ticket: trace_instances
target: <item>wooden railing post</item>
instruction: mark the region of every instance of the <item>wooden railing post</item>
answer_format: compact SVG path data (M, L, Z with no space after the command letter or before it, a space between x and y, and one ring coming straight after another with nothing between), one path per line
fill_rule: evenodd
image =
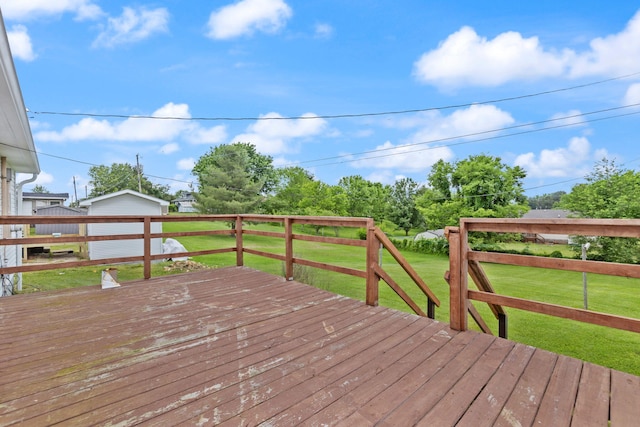
M379 297L379 278L375 271L376 268L379 262L379 254L378 250L380 243L375 235L375 225L373 220L369 220L367 227L366 265L366 304L372 306L377 306Z
M461 239L460 229L457 227L446 227L445 234L449 242L449 255L450 267L445 276L445 280L449 283L450 291L450 327L455 330L465 331L467 327L467 304L466 291L463 292L462 276L463 272L462 262Z
M242 220L242 218L239 214L236 218L235 226L236 246L236 266L243 266L243 252L244 254L243 245Z
M292 220L290 217L286 217L284 221L285 233L285 276L287 280L294 280L293 261L293 243Z
M143 241L144 265L143 269L144 271L144 279L150 279L151 277L151 218L148 216L144 216L144 237Z

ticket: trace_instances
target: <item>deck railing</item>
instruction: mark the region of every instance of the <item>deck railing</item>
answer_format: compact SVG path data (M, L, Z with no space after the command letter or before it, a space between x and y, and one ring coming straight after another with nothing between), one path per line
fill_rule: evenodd
M490 332L490 328L470 301L486 302L499 323L499 336L507 337L507 316L503 306L634 332L640 332L640 319L626 317L605 313L502 295L496 293L481 263L490 263L561 270L635 278L640 278L640 265L577 259L554 258L472 250L469 244L469 232L484 232L535 234L560 234L580 236L599 236L633 238L640 238L640 220L588 219L544 219L540 220L512 219L467 218L460 221L460 227L450 227L445 231L450 245L450 269L444 275L450 286L450 325L455 330L467 330L469 313L483 331ZM479 290L469 289L469 276Z
M121 224L138 224L136 232L124 234L59 236L6 238L0 239L0 246L29 246L68 243L84 245L90 242L143 240L143 249L139 254L102 259L91 259L61 262L0 267L0 275L67 268L137 262L143 263L143 274L145 279L151 278L151 262L158 260L236 252L236 266L244 266L244 254L251 254L282 261L286 278L292 281L296 264L354 276L366 279L366 304L378 305L380 279L387 283L406 304L418 315L435 318L435 307L441 304L436 296L380 229L369 218L292 216L254 215L171 215L145 216L127 215L123 216L0 216L0 224L3 228L3 236L11 236L10 230L29 226L24 224ZM294 255L294 244L295 240L329 244L362 247L366 250L365 269L362 270L300 258ZM235 234L234 246L168 254L152 253L152 240L159 239L194 236L226 235ZM426 312L415 302L382 267L379 259L381 247L386 249L427 298ZM295 224L322 227L340 227L361 228L367 230L365 240L294 233ZM165 232L153 232L152 224L170 222L222 222L234 224L231 229L208 229L197 231ZM246 234L283 239L284 255L245 247L243 238ZM283 233L245 228L245 223L275 223L283 225Z

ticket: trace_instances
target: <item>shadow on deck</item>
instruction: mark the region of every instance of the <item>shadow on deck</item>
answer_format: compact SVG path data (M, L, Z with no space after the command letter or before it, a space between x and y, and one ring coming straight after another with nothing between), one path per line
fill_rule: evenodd
M459 426L505 425L608 426L636 425L640 417L640 378L478 332L458 332L434 320L360 302L240 266L125 283L119 288L103 290L96 286L0 299L0 425L102 424L131 425L147 422L156 425L375 425L402 426L406 425Z

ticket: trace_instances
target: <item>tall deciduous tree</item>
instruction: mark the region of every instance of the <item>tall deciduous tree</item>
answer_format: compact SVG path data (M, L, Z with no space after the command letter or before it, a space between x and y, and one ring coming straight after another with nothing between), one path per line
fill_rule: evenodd
M209 166L220 166L227 154L229 146L234 147L239 150L244 151L248 160L244 164L245 171L252 182L261 184L259 192L266 195L272 191L277 178L273 164L273 160L271 156L260 154L254 145L250 143L237 142L232 144L225 144L213 147L206 153L199 158L192 170L192 174L197 177L201 183L203 174L205 174Z
M377 221L384 219L387 212L387 204L390 192L390 187L377 183L370 182L359 175L354 175L341 178L338 184L344 191L347 200L346 213L348 216L359 217L368 217L373 218Z
M276 180L271 192L271 196L267 199L263 205L264 212L271 214L276 214L291 215L302 214L300 204L304 196L303 187L314 180L313 176L308 171L301 167L297 166L275 169Z
M511 167L503 163L500 158L482 154L473 156L455 163L449 163L441 160L434 165L428 177L428 188L418 197L416 202L427 223L428 228L435 229L451 225L457 225L461 217L519 217L528 210L522 182L527 173L519 166Z
M91 191L89 195L92 198L127 189L138 191L141 187L142 193L168 201L171 199L170 190L169 186L151 183L141 172L139 176L138 168L126 163L115 163L110 166L92 166L89 171Z
M405 231L406 236L412 228L419 227L424 223L422 216L416 206L415 198L420 186L412 178L404 178L395 182L391 188L389 200L389 210L388 219Z
M614 161L603 159L595 165L594 170L585 177L587 183L575 185L568 194L564 195L559 204L563 208L568 209L578 216L585 218L610 218L633 219L640 218L640 201L637 196L640 192L640 173L619 168ZM590 255L607 261L636 263L640 262L640 240L628 238L597 237L589 250ZM579 243L585 242L585 238L577 238Z
M254 178L250 172L250 157L246 150L241 146L234 144L232 145L224 145L217 147L215 158L199 170L199 191L195 193L196 201L196 206L199 212L210 214L234 214L251 212L256 209L262 198L260 192L263 187L263 182Z

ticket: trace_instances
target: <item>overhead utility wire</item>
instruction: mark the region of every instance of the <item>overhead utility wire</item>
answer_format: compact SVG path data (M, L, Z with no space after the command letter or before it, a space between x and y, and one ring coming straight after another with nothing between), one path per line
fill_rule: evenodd
M379 158L389 157L399 155L404 155L417 152L426 151L443 147L446 147L462 145L483 141L506 138L508 137L527 134L540 132L552 129L557 129L567 127L576 126L575 122L570 124L564 124L537 129L492 136L466 141L462 141L455 143L432 147L427 147L420 149L397 153L392 153L375 156L340 161L316 165L313 167L326 166ZM588 120L587 123L602 121L610 119L628 116L640 114L640 111L636 111L628 113L621 114ZM425 144L430 142L424 142L419 144ZM400 147L395 147L390 149L392 150ZM380 150L381 151L387 151L388 149ZM459 137L449 139L458 139ZM294 165L298 163L293 163L290 165Z
M169 116L137 115L110 114L88 113L59 112L51 111L29 111L33 114L46 115L74 116L131 119L177 120L190 121L257 121L280 120L305 120L328 119L350 118L371 117L389 115L396 115L468 107L474 105L494 104L535 97L583 88L628 78L640 75L640 71L630 74L568 87L539 92L535 93L497 99L435 107L430 107L419 109L412 109L393 111L364 113L322 115L303 116L271 117L191 117Z
M490 130L469 134L427 141L404 145L402 147L414 146L465 138L489 133L493 133L501 131L551 122L565 120L582 116L640 106L640 103L617 107L551 119L537 122L533 122L504 128ZM442 147L454 146L476 142L489 140L554 129L575 126L581 123L568 123L555 126L502 135L492 136L480 139L477 139L433 147L427 147L423 149L410 151L411 152L424 151ZM354 156L355 155L376 153L384 151L389 151L398 149L398 147L392 147L339 156L330 157L300 162L293 162L288 165L296 165L301 164ZM43 152L36 152L41 155L90 166L103 166L98 164ZM593 119L585 121L586 123L605 120L633 115L640 114L640 111ZM184 183L193 184L193 181L189 181L146 174L146 176L159 179ZM402 152L356 159L357 160L367 160L376 158L407 154L409 152ZM346 163L355 159L351 159L347 161L343 161L321 164L316 166L325 166ZM35 152L37 151L26 148L21 148L23 151ZM9 144L0 142L0 146L9 146Z
M454 136L407 144L400 146L383 148L361 152L328 157L291 163L296 165L312 163L374 153L397 150L401 146L402 148L443 142L489 134L498 132L566 120L574 119L579 117L615 111L640 106L640 103L627 105L577 114L521 124L509 126L498 129L494 129L467 134ZM513 133L505 135L485 138L427 148L428 149L434 149L445 146L452 146L487 140L500 137L515 135L519 135L532 132L537 132L548 129L553 129L565 127L577 126L585 122L587 123L604 119L622 117L630 115L638 114L639 112L628 113L610 116L605 118L586 120L582 122L568 123L529 131ZM321 166L341 163L345 162L332 163L317 165ZM405 153L396 153L394 155L407 154ZM386 157L384 156L376 156L371 158ZM414 150L417 151L425 151L423 150Z

